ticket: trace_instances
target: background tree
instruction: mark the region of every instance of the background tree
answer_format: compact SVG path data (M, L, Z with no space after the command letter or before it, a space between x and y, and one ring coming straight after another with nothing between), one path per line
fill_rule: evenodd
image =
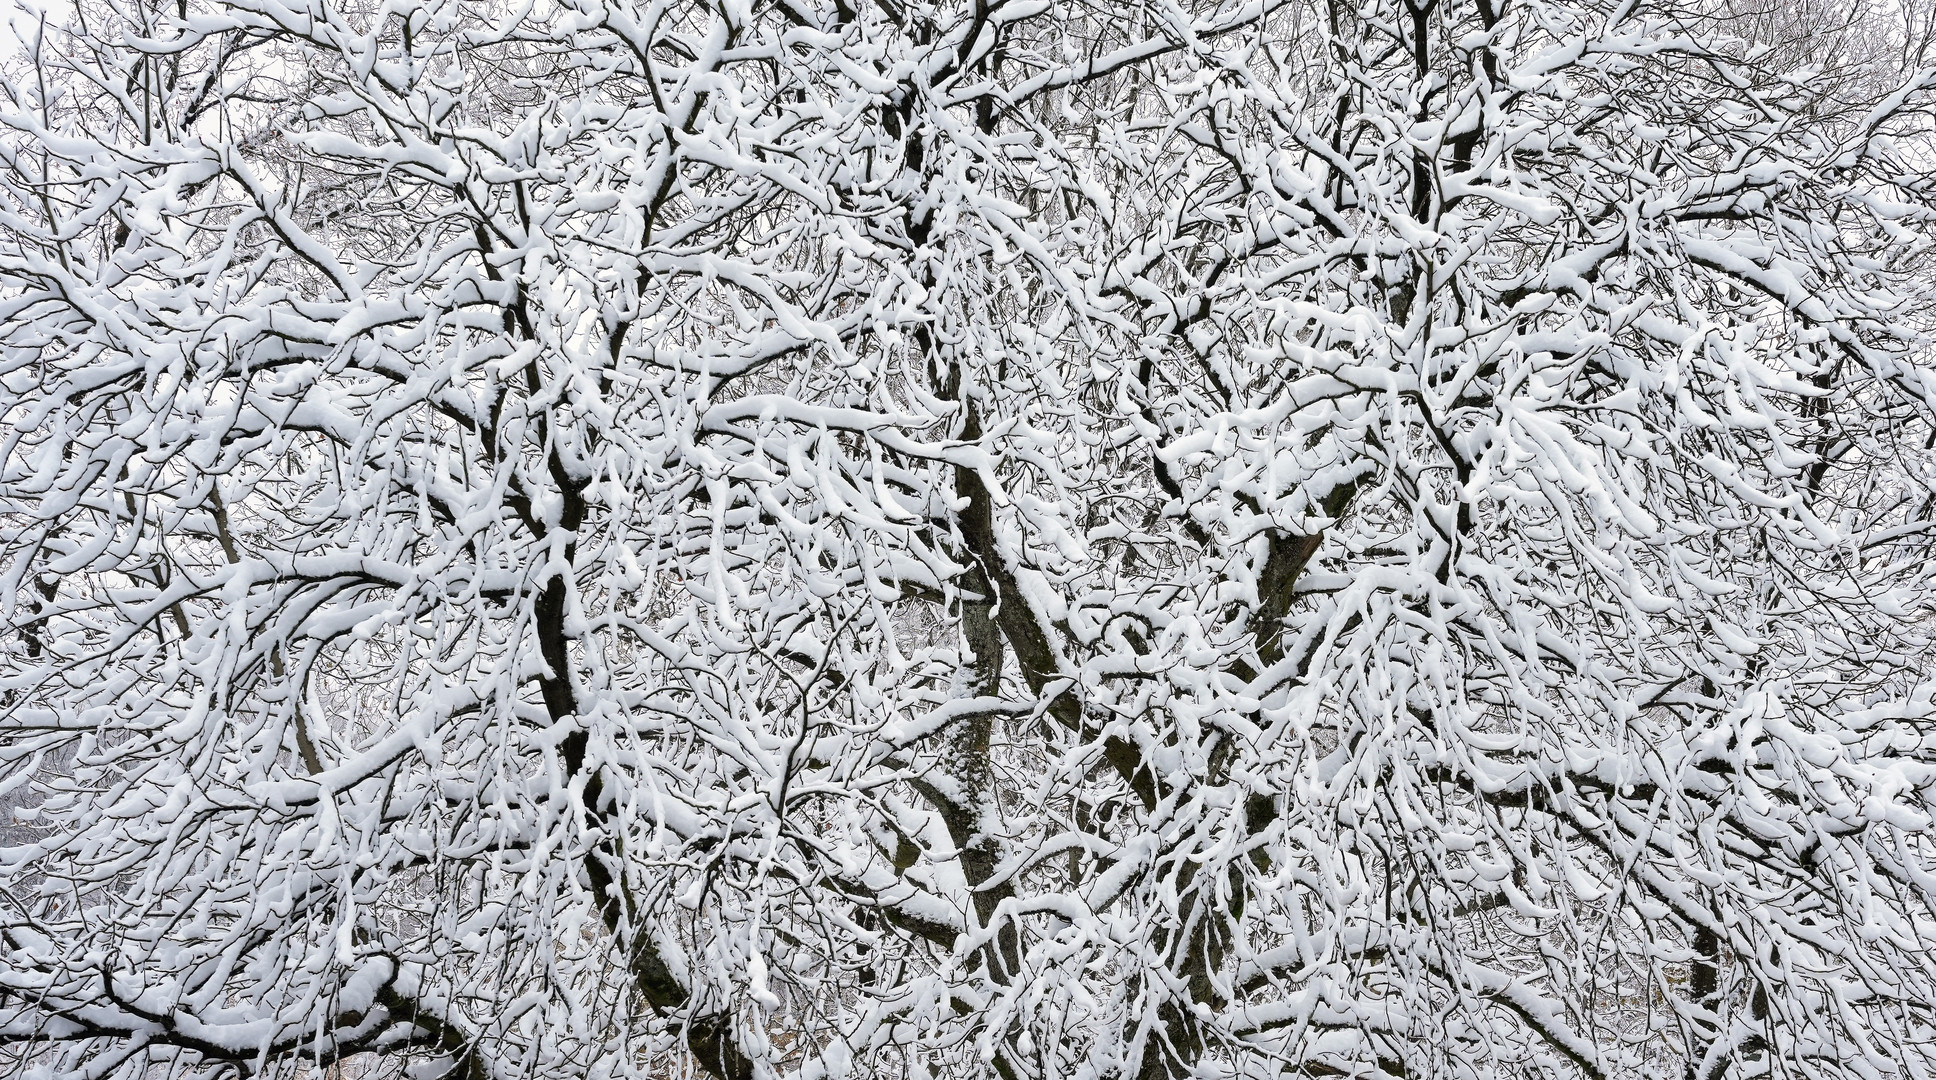
M1933 72L1916 70L1916 26L1822 75L1753 42L1742 12L1661 0L1266 0L1241 3L331 3L82 3L30 19L0 124L0 594L12 632L0 661L0 757L16 823L0 853L0 1034L16 1069L44 1076L289 1074L354 1058L421 1076L1577 1076L1929 1076L1936 988L1932 620L1936 378L1925 329Z

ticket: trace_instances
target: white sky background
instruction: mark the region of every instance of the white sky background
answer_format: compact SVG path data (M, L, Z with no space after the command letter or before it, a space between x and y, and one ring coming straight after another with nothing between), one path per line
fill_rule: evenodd
M25 42L32 33L34 25L41 17L42 8L25 0L13 0L6 7L0 10L0 71L10 70L14 62L22 58L25 51Z

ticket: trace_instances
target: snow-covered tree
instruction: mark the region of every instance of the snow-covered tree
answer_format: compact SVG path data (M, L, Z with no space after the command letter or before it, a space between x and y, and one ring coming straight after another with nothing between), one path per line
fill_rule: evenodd
M302 1076L322 1068L433 1078L858 1077L1936 1077L1936 356L1930 351L1936 71L1916 69L1920 16L1810 57L1791 32L1816 8L1667 0L165 0L81 0L17 17L0 128L0 696L0 1063L31 1077Z

